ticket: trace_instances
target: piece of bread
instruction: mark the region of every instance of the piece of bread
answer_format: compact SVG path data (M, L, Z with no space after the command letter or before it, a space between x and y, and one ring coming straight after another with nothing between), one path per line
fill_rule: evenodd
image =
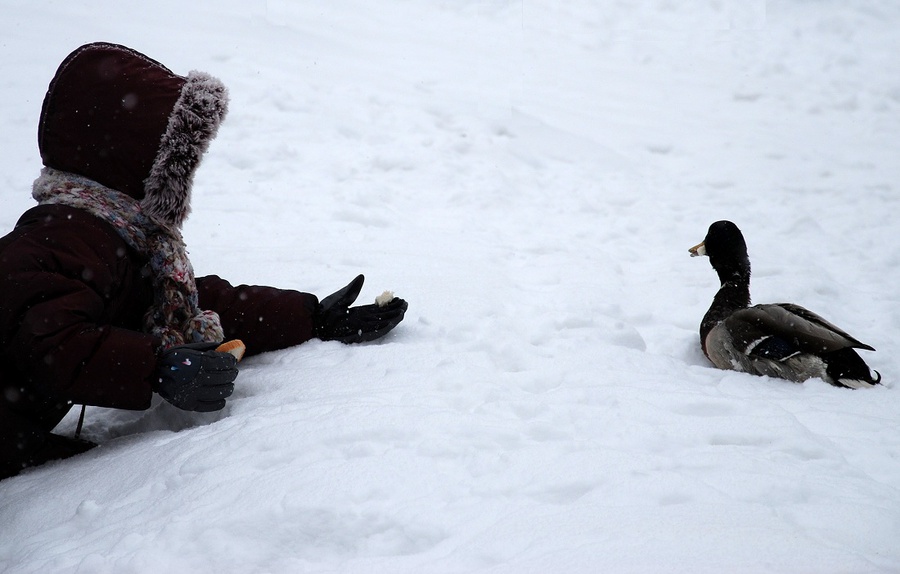
M223 343L215 350L219 352L226 352L232 354L239 362L242 358L246 350L246 347L242 341L238 339L234 339Z
M394 293L391 291L384 291L382 294L376 297L375 302L379 307L384 307L394 299Z

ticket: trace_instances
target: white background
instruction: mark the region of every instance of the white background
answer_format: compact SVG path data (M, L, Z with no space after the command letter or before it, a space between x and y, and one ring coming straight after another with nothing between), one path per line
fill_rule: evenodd
M432 0L65 2L4 1L0 45L0 230L6 232L32 203L29 186L40 170L35 131L43 94L60 61L83 42L125 43L183 74L197 68L221 78L231 91L231 111L198 174L185 235L197 273L329 295L360 272L367 274L363 303L389 288L411 303L405 322L380 343L355 346L318 342L245 360L233 400L217 415L186 414L158 400L147 413L87 409L85 435L103 447L0 483L0 572L180 572L542 573L649 572L900 572L900 399L897 395L900 259L897 229L900 176L900 6L891 1L713 0L438 1ZM732 219L745 233L754 267L754 302L795 302L823 315L879 351L862 353L887 384L874 390L848 391L814 380L802 385L712 369L699 350L698 326L719 284L707 260L687 256L717 219ZM59 431L73 432L74 416Z

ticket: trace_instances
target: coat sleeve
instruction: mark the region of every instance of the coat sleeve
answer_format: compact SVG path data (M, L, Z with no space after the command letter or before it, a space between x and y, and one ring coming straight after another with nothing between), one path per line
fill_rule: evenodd
M300 344L314 337L314 317L318 304L318 298L312 294L270 287L245 285L233 286L227 281L214 275L197 278L200 308L216 311L221 317L226 339L241 339L246 346L248 355L281 349Z
M119 319L120 298L133 287L124 256L120 256L124 245L111 228L107 229L91 216L36 207L28 223L0 242L0 350L4 373L22 391L29 389L56 400L106 407L140 410L150 407L159 340L134 329Z
M140 410L150 407L156 364L156 352L159 342L154 337L139 332L103 324L102 318L104 303L99 295L80 282L49 273L24 273L10 278L15 292L23 295L7 301L3 310L20 311L5 354L15 362L18 371L40 392L76 403L113 408ZM29 301L23 294L34 294Z

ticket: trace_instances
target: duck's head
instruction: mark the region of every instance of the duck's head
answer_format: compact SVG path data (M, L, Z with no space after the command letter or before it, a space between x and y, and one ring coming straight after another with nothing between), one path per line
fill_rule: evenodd
M715 222L711 225L703 242L689 249L691 256L708 256L712 266L717 272L723 284L735 278L749 282L750 266L745 240L739 228L732 222L724 220Z

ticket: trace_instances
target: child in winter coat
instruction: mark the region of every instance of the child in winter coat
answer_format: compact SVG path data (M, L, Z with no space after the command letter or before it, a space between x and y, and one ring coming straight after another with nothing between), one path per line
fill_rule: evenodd
M39 204L22 215L14 230L0 241L0 478L16 475L24 468L77 454L96 445L51 432L74 404L130 409L148 409L154 391L181 409L207 412L223 408L237 374L234 356L214 350L224 339L242 339L249 355L284 348L315 338L353 343L381 338L402 320L408 303L397 297L386 304L350 307L362 287L363 276L321 302L312 294L259 286L233 286L217 276L195 278L180 231L189 212L192 177L227 110L227 92L219 80L198 71L180 77L159 63L131 49L114 44L96 43L79 47L63 61L49 87L41 113L38 136L44 168L32 191Z

